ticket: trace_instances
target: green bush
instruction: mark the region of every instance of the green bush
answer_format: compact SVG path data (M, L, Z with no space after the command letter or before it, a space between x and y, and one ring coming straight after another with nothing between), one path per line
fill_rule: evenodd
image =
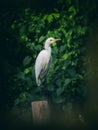
M49 96L54 103L60 104L65 104L68 102L77 102L75 101L82 102L85 98L85 88L86 90L85 81L85 69L84 65L85 63L84 58L86 41L84 40L87 36L87 31L89 31L88 24L93 23L92 20L96 19L97 0L86 1L84 0L81 1L77 0L59 0L49 1L52 5L48 3L48 1L43 2L43 1L40 2L40 6L36 3L40 1L35 0L37 1L34 3L28 8L21 5L19 8L15 9L2 10L0 20L0 27L1 27L0 31L3 35L1 38L1 51L2 53L1 58L4 68L2 70L4 74L3 76L4 80L4 88L2 84L0 91L2 92L1 99L3 99L2 103L8 105L11 103L13 106L13 101L15 106L29 106L32 100L40 100L44 98L44 94L41 93L41 89L36 85L34 67L36 58L38 54L44 47L44 42L48 37L61 38L60 42L53 44L52 49L52 62L51 67L47 76L45 83L46 88L49 92ZM38 5L34 7L34 4ZM51 5L51 7L47 5Z
M84 70L83 66L84 62L83 63L84 48L84 44L85 46L84 40L87 28L87 26L83 16L79 15L79 9L77 5L77 7L73 5L67 5L66 10L59 11L58 9L54 9L54 13L40 13L36 15L32 10L28 9L24 9L23 15L20 19L14 20L10 27L11 32L14 33L11 35L16 35L17 37L16 41L19 46L21 47L16 50L20 49L19 52L23 50L23 48L26 52L27 53L23 53L23 55L21 59L20 66L17 66L16 71L17 71L15 77L16 86L18 86L14 89L19 91L18 95L22 95L31 94L31 96L29 96L30 101L33 100L41 99L40 94L39 96L40 90L40 89L36 84L35 80L34 67L36 58L39 52L43 49L45 40L49 37L61 38L61 41L53 46L52 49L52 54L53 58L51 66L45 85L47 88L53 101L54 102L59 104L61 103L72 102L76 100L80 101L80 100L84 98L85 93L84 88ZM25 102L26 98L22 97L18 96L20 103ZM16 102L17 101L17 97L15 101Z

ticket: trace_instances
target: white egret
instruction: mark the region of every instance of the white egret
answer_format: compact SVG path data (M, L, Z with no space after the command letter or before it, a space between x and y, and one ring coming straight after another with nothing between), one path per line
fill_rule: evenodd
M35 70L36 82L38 86L43 86L43 83L45 79L49 69L51 61L51 44L61 39L55 39L51 37L49 38L45 41L45 45L44 48L46 49L44 49L39 53L35 63Z

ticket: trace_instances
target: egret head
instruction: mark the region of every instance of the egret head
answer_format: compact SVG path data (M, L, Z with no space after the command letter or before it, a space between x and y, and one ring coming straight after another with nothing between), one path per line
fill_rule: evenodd
M56 39L51 37L47 39L45 43L47 44L51 44L57 41L62 40L60 39Z

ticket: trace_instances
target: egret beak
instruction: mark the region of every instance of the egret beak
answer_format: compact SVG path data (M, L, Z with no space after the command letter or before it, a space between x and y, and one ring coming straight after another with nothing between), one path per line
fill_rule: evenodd
M62 39L54 39L54 42L61 40Z

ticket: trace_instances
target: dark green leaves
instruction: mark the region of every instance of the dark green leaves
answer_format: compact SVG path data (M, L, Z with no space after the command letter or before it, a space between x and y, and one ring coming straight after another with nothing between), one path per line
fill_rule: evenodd
M45 36L41 36L39 39L39 43L41 43L45 40Z
M29 64L31 62L32 58L33 57L27 56L26 56L23 61L23 65L25 66Z
M49 23L53 22L54 19L58 19L60 16L60 14L58 13L54 13L50 14L46 14L43 19L43 20L47 20Z
M69 84L71 81L71 79L67 79L69 78L65 79L65 83L64 84L65 86L69 85Z
M65 88L62 86L58 88L57 91L57 96L59 96L64 92Z
M83 47L85 42L83 42L84 37L86 33L87 28L86 23L84 19L84 13L82 16L78 14L79 12L79 8L78 1L76 0L74 2L71 0L62 0L57 2L61 4L62 10L58 11L60 10L56 7L52 13L47 12L46 14L44 11L37 14L35 13L30 9L24 9L23 13L19 19L15 19L11 24L10 26L10 30L11 34L9 35L14 38L12 40L9 38L11 42L16 44L15 49L15 53L16 57L19 56L18 66L15 69L15 80L16 85L14 90L19 92L18 97L19 95L19 98L16 100L19 104L19 99L20 98L21 102L26 101L21 98L25 99L26 98L25 93L26 91L32 95L35 100L36 98L40 100L41 98L39 94L41 90L37 87L35 79L35 71L34 67L36 58L38 54L44 47L45 40L49 37L60 38L61 38L61 41L59 41L51 45L52 49L52 56L53 58L49 72L46 78L45 85L48 90L50 93L51 99L57 103L64 103L69 100L75 100L75 97L77 91L79 97L83 92L80 86L83 82L84 76L82 72L83 70L82 65L83 67L83 51L84 53Z

